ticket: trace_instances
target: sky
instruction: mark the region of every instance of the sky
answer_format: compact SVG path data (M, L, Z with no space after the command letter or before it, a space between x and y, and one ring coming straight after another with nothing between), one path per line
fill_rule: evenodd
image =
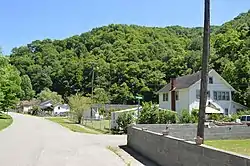
M28 44L35 40L41 40L46 38L55 39L62 39L89 31L93 28L114 23L115 24L134 24L148 26L157 26L164 27L172 25L177 25L189 27L203 26L203 0L0 0L0 47L2 48L2 52L6 55L10 53L12 48ZM243 12L247 12L250 8L250 0L211 0L211 24L216 25L220 25L232 19Z

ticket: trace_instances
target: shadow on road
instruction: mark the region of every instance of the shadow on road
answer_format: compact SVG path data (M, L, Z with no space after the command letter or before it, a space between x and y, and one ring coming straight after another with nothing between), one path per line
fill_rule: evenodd
M160 166L158 165L152 161L144 157L133 150L126 145L122 145L120 146L119 147L129 154L135 159L139 161L141 163L146 166Z

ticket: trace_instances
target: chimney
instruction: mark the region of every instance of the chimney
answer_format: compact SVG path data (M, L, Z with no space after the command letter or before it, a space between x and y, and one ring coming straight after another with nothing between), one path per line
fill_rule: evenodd
M170 84L171 88L170 86L171 90L170 88L171 96L171 109L172 111L176 111L176 91L175 93L176 85L176 78L170 78Z

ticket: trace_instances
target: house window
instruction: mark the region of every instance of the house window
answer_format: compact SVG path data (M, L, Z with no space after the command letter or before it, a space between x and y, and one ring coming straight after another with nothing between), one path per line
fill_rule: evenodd
M225 115L228 115L228 108L225 108Z
M226 101L230 100L229 92L224 92L226 91L222 92L224 91L214 91L214 100L225 100L223 101L227 100Z
M168 101L168 93L163 93L163 101Z
M209 84L213 84L213 77L209 77Z
M217 93L218 92L214 91L214 100L217 100Z
M176 91L176 100L179 100L179 91Z
M196 90L196 99L200 99L200 90Z
M222 97L220 98L223 100L225 100L225 92L221 92Z
M225 92L225 100L230 100L229 93L230 92Z
M210 98L210 91L207 91L207 97Z

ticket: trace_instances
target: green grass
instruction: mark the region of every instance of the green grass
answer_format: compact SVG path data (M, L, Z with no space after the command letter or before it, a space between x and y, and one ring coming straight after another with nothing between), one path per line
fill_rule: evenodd
M13 121L12 117L6 114L0 113L0 130L1 130L9 126Z
M45 119L47 119L54 122L59 124L62 125L62 126L67 128L74 132L86 133L91 134L101 134L100 132L84 127L82 127L70 121L66 118L62 117L52 117L48 118Z
M229 151L234 152L241 154L250 156L250 139L246 139L242 140L216 140L206 141L205 144L216 148Z
M88 121L84 121L83 124L88 127L91 128L92 128L99 131L103 133L108 133L109 131L110 125L110 121L108 120L102 120L98 121L94 120L91 122L89 119Z

